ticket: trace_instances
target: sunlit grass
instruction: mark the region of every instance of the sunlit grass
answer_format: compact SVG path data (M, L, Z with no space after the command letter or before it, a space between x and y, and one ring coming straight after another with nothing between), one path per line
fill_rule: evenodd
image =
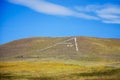
M100 80L101 76L103 79L103 80L108 78L113 79L118 79L118 77L120 74L120 70L119 66L118 68L111 67L107 67L104 65L97 65L89 66L73 64L69 64L58 62L24 62L26 61L22 62L23 61L19 62L1 62L0 65L0 75L2 80L78 80L95 79Z

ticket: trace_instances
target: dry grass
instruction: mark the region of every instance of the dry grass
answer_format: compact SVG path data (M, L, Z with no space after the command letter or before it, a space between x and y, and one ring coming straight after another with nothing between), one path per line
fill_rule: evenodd
M94 80L99 80L104 79L102 80L108 79L112 80L116 79L116 80L120 78L118 77L120 74L119 72L120 70L119 68L113 68L102 66L84 66L68 64L53 62L1 62L0 65L0 74L1 78L0 80L87 80L85 79L89 80L96 79Z
M71 37L66 37L64 38L31 38L14 41L3 45L0 45L0 80L120 80L119 75L120 77L120 39L101 39L97 38L81 37L77 37L78 46L79 50L80 51L76 52L74 47L69 48L64 45L58 45L50 49L43 51L38 51L40 50L55 44L56 43L64 41L70 38ZM68 41L72 43L74 42L72 41Z

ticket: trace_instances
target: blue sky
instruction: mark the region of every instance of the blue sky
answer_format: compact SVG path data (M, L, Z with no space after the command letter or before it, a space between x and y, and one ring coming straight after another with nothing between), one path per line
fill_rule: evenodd
M92 37L111 38L120 38L120 0L1 0L0 3L0 44L2 44L15 40L23 38L33 37L44 36L58 37L65 36L88 36Z

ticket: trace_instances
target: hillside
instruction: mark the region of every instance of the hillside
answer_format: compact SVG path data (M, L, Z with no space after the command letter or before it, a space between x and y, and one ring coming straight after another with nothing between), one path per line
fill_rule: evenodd
M18 40L8 43L1 45L0 46L0 80L120 80L120 39L104 39L100 38L82 37L63 37L55 38L43 37L39 37L37 38L29 38Z
M120 39L104 39L100 38L82 37L77 37L77 41L78 49L80 50L76 51L75 46L74 39L72 39L72 37L61 37L55 38L43 37L39 37L37 38L29 38L18 40L1 45L0 46L0 58L1 62L3 60L7 61L6 60L41 60L73 60L78 61L82 60L89 61L97 61L95 60L102 61L100 60L109 61L119 61L120 59ZM63 44L60 44L61 43Z

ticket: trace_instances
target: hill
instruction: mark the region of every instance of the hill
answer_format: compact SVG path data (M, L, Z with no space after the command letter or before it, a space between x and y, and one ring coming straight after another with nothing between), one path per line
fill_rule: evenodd
M119 61L120 59L120 39L112 39L100 38L82 37L76 37L77 41L77 45L79 50L77 52L75 48L74 37L58 37L54 38L46 37L38 37L36 38L29 38L18 40L1 45L0 46L0 59L3 60L38 60L73 60L78 61L82 60L89 61L96 61L96 60L100 61L104 60L105 61Z
M39 37L37 38L29 38L18 40L8 43L1 45L0 46L0 80L120 80L120 39L104 39L100 38L82 37L60 37L55 38L43 37Z

